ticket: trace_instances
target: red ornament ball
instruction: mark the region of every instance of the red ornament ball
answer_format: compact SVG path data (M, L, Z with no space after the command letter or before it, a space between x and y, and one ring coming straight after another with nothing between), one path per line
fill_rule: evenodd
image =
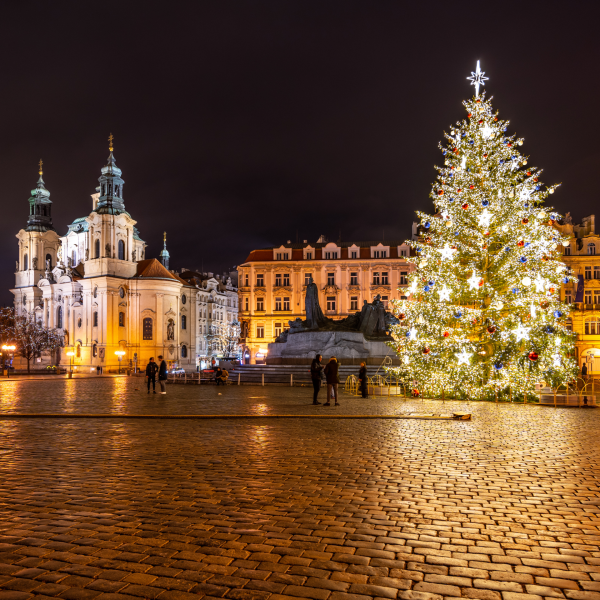
M490 326L487 328L487 332L490 334L491 334L495 333L496 329L496 327L494 326Z
M483 278L482 281L481 279L478 285L480 286L478 287L482 287L484 284Z
M513 144L509 143L508 142L507 147L512 147L512 145Z
M491 234L489 233L491 232L487 231L483 233L485 234L484 235L488 236Z
M461 187L460 189L459 187L457 190L457 193L461 193L462 191Z
M439 190L438 192L438 196L439 194L440 196L444 194L444 191L443 190Z
M522 220L522 224L526 224L530 221L526 218L523 218Z
M534 180L534 182L538 182L538 178L536 178L538 177L534 178L533 182Z
M496 121L498 120L496 116L494 119L494 122L498 122Z
M414 389L413 388L412 393L414 397L418 397L420 394L420 393L418 389Z
M484 123L483 122L483 120L481 119L477 122L480 124Z
M486 153L482 156L485 158L489 157L488 156L488 154Z
M469 207L468 203L466 203L462 205L462 209L467 210Z
M469 189L474 189L474 185L471 184L469 187L471 188Z
M446 338L450 336L448 335L450 335L448 331L445 331L443 334L443 336Z
M524 242L523 240L519 240L517 243L518 248L519 247L523 247L524 246Z
M535 351L533 351L528 354L529 361L530 360L533 362L537 361L539 356Z
M527 176L531 176L531 172L529 171L527 171Z
M425 355L429 353L430 352L430 348L426 347L424 348L423 349L423 354L425 354Z
M544 300L540 302L540 303L541 308L545 309L548 308L549 304L549 302Z
M470 118L472 116L471 112L470 114L469 112L467 116Z
M454 148L453 151L455 154L458 154L459 152L457 148Z
M407 316L403 313L400 313L398 316L399 320L404 320L406 317Z

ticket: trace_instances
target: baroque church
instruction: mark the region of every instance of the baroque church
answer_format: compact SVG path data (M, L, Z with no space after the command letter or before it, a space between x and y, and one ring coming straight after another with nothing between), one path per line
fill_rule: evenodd
M92 195L92 210L88 216L76 218L61 237L53 227L51 195L44 184L41 160L38 182L29 199L29 216L26 227L17 234L19 251L13 292L17 313L27 313L46 326L59 329L64 337L64 345L56 353L43 355L36 359L35 369L54 364L69 365L71 361L76 369L86 372L96 371L98 366L109 372L118 368L120 355L123 368L144 368L149 358L163 355L171 367L175 366L196 371L198 353L203 347L197 333L198 294L194 283L184 280L168 268L169 255L165 244L160 260L146 257L146 244L140 237L135 221L125 209L122 172L115 163L111 135L108 162L102 169L96 193ZM15 367L20 369L19 359L15 356Z

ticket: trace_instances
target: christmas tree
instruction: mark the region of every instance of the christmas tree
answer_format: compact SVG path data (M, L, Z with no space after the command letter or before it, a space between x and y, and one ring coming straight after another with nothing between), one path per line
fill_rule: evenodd
M416 267L409 280L409 298L394 303L395 313L401 323L392 329L396 340L394 346L401 359L401 367L396 370L418 393L438 397L492 398L499 394L511 394L512 398L534 393L536 383L544 381L552 387L571 381L576 373L576 364L571 355L574 336L567 328L568 307L560 302L560 285L574 280L561 260L561 244L567 240L552 224L561 216L541 205L557 186L545 187L540 180L541 170L528 165L528 158L519 152L523 140L507 133L509 122L500 120L479 88L486 80L477 63L477 70L471 78L476 90L475 98L463 103L468 115L445 135L446 143L439 145L445 160L430 194L435 206L435 215L418 213L421 223L419 239L410 242L415 252L409 259Z

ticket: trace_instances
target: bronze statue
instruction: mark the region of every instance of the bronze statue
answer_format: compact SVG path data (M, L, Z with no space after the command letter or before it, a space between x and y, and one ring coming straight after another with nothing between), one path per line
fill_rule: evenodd
M310 275L306 291L305 301L306 319L306 329L312 330L321 328L326 324L328 319L325 317L320 307L318 293L318 288L313 279Z

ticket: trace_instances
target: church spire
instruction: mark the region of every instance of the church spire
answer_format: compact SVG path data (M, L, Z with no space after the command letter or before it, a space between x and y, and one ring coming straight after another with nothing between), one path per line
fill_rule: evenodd
M50 192L45 188L45 184L42 177L43 173L42 167L44 162L40 159L38 166L39 177L35 189L31 190L31 196L29 199L29 216L27 224L26 231L38 231L43 232L54 229L52 222L51 211L52 203L50 199Z
M96 210L100 214L110 214L117 215L125 212L125 208L123 198L123 188L124 182L121 177L122 172L117 166L113 155L114 147L114 137L111 132L108 139L109 143L109 155L106 166L102 168L99 180L100 186L97 188L100 193Z
M167 249L166 244L166 230L163 235L163 249L160 253L160 261L167 270L169 270L169 263L170 255Z

